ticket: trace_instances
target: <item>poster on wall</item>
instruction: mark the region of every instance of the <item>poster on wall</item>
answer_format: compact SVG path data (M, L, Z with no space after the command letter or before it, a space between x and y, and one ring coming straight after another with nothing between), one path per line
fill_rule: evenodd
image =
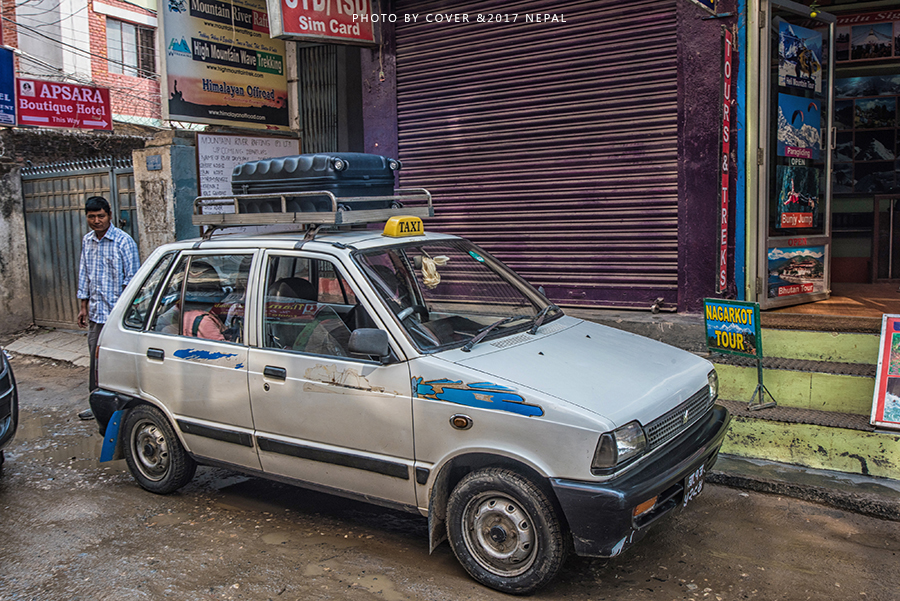
M14 59L12 50L5 48L0 48L0 125L9 125L11 126L16 124L15 98L15 78Z
M804 228L815 227L818 222L819 184L820 169L803 166L790 166L778 165L776 169L776 184L778 192L778 199L776 227L780 229L793 228Z
M823 41L821 33L782 21L779 28L779 86L813 90L817 93L822 93L822 68L821 64Z
M802 97L778 93L778 104L777 155L791 158L798 158L818 160L821 152L821 107L820 102Z
M876 375L876 383L870 420L870 424L900 431L900 315L894 315L884 314L883 318L880 343L879 357Z
M161 83L163 109L167 119L191 122L282 130L289 130L284 41L270 38L265 0L206 0L199 2L184 0L166 0L160 38L165 40L164 73Z
M825 292L824 271L825 246L808 246L802 247L770 248L767 257L768 281L768 298L778 298L802 294L808 294Z

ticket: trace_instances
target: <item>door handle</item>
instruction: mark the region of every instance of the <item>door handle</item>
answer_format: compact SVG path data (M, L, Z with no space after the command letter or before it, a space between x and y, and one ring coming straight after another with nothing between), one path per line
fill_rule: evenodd
M281 380L286 380L286 369L281 367L265 366L263 374L267 377L274 379Z
M164 359L165 354L164 350L155 348L148 348L146 355L148 358L162 360Z

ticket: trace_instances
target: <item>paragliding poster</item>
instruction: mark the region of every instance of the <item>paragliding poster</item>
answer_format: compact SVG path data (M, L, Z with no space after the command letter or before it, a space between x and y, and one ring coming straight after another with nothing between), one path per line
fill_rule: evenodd
M900 429L900 315L894 315L884 314L883 318L875 388L870 423L877 426L894 429Z
M768 276L768 298L776 298L802 294L825 292L824 279L824 266L825 246L815 246L813 247L797 247L775 248L769 249L767 260Z
M822 89L822 70L821 66L822 48L822 33L787 23L782 21L779 30L779 86L800 88L821 93Z
M778 112L777 155L792 158L819 159L821 148L821 139L820 128L821 118L820 103L814 100L778 93Z
M777 219L776 228L807 228L816 226L818 215L819 187L819 169L802 166L780 166L776 167L778 198Z

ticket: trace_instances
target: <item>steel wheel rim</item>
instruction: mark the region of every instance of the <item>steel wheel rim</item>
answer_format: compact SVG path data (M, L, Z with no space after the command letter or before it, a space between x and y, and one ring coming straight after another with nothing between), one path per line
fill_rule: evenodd
M518 501L500 492L492 491L477 495L468 501L463 512L464 527L463 532L466 545L475 559L482 567L499 576L506 577L514 577L526 572L533 564L537 555L537 547L532 519Z
M149 420L142 420L134 427L132 439L132 454L139 470L148 480L161 481L169 470L170 460L168 445L164 434L156 424Z

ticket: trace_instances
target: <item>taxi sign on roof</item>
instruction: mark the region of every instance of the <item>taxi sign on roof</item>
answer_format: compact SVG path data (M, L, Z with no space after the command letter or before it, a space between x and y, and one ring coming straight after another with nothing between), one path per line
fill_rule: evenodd
M424 235L424 228L422 220L418 217L410 216L393 216L387 222L383 231L383 236L396 237L403 237Z

